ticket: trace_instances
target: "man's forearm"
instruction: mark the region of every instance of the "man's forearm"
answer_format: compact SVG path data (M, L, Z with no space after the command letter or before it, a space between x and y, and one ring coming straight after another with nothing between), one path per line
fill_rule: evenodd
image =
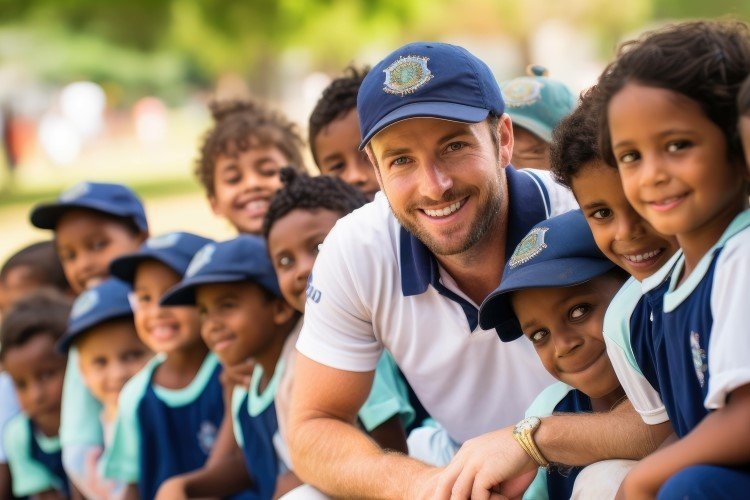
M304 420L297 423L291 437L292 458L295 472L302 480L331 495L345 497L372 498L408 498L408 485L413 484L415 477L432 469L427 465L401 454L383 451L370 438L350 424L331 418L322 417Z
M655 450L672 429L669 425L650 426L645 423L629 402L625 402L615 411L604 413L556 415L542 419L542 424L534 436L535 441L545 458L551 462L574 466L587 465L598 461L617 458L638 460Z

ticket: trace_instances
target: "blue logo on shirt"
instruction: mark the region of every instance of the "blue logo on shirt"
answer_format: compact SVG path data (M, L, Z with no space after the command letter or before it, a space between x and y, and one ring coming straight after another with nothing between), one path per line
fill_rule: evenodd
M312 283L312 277L313 279L312 272L308 279L306 290L306 294L307 298L311 300L315 303L319 303L322 297L322 292L314 287Z
M215 443L218 431L215 425L209 421L203 421L201 424L197 437L200 449L207 455L209 455Z

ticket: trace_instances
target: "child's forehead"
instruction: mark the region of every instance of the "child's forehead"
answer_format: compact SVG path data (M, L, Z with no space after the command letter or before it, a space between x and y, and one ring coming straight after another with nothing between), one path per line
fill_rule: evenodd
M92 326L90 328L78 335L74 342L77 351L82 355L94 354L99 355L117 355L121 350L128 349L133 342L139 342L132 316L107 320Z
M258 131L240 136L234 136L225 138L221 147L214 158L218 159L225 157L236 159L246 153L254 153L259 154L276 153L286 157L284 150L281 144L281 137L279 133L271 130L265 131Z
M253 292L260 291L263 287L251 280L211 283L197 285L195 289L196 301L200 303L206 303L227 298L231 298L248 301L254 300Z

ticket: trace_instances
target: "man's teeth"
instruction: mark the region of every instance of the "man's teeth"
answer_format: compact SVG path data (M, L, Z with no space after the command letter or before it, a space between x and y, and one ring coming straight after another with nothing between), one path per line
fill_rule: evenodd
M629 261L637 263L646 260L648 260L660 254L664 250L658 249L653 251L641 254L633 255L622 255Z
M442 209L433 210L425 209L423 210L428 216L433 217L444 217L449 215L453 213L458 210L461 206L461 201L453 203L449 206Z

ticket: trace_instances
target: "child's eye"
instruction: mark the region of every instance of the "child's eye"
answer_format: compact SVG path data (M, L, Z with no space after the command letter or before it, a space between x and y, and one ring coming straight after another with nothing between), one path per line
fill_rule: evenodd
M341 172L340 171L344 169L344 162L339 162L334 164L327 167L326 168L327 173L337 174Z
M569 313L570 320L578 320L585 316L590 310L590 306L586 305L578 305L571 309Z
M58 251L58 256L61 262L67 262L71 261L75 259L75 253L71 251Z
M285 268L289 267L293 263L293 259L291 257L284 255L286 256L281 256L278 260L279 267L281 268Z
M684 149L690 146L690 142L685 140L680 140L676 141L672 141L667 144L667 152L676 152L680 150Z
M530 338L533 343L538 343L542 341L548 336L549 332L545 330L537 330L539 331L533 332L530 336Z
M604 219L608 218L612 216L612 210L608 208L601 208L603 209L598 209L593 212L591 216L595 219Z
M260 170L261 175L265 176L266 177L272 177L278 175L280 171L280 167L266 167Z
M641 158L640 157L639 153L635 152L628 152L619 156L618 161L620 163L631 163L636 161Z
M90 248L95 251L100 251L107 247L109 242L107 241L109 240L102 239L98 239L93 241L92 241L90 245Z

